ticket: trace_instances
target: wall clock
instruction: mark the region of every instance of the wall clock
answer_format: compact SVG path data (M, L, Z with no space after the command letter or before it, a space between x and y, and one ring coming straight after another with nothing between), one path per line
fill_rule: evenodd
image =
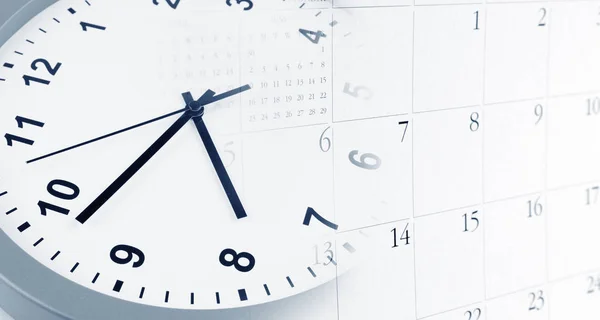
M42 0L26 1L5 0L0 5L0 307L15 319L305 319L332 320L393 319L412 320L597 319L600 314L600 258L597 254L600 196L600 149L595 146L600 133L600 7L599 1L341 0Z

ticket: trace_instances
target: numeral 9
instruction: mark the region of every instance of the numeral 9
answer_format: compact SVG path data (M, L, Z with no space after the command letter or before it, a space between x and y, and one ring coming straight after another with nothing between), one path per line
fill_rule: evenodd
M110 253L110 257L112 261L118 264L124 265L130 263L133 259L136 255L138 260L133 263L133 268L138 268L142 266L145 261L145 257L144 253L140 250L134 247L126 245L117 245L112 249ZM120 252L124 252L128 255L124 258L120 258L117 254Z

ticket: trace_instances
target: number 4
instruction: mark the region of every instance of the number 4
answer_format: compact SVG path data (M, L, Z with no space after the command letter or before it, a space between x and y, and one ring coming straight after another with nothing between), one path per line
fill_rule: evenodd
M303 29L299 29L299 32L303 35L314 44L318 44L321 38L327 36L321 31L312 31Z

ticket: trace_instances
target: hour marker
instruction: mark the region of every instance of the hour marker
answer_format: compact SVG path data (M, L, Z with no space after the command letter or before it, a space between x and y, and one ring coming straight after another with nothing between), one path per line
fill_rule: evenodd
M313 277L317 277L317 276L314 271L313 271L311 267L307 267L307 269L311 274Z
M113 286L113 291L118 292L120 292L124 283L123 281L119 280L118 279L115 283L114 288Z
M44 239L45 238L41 238L32 245L35 247L37 247Z
M164 302L167 303L169 302L169 298L170 292L168 291L167 290L165 294L165 298Z
M89 6L91 6L91 4L86 0L85 3Z
M59 255L61 252L59 251L57 251L51 258L52 261L56 259Z
M72 268L70 271L72 273L78 268L79 264L79 262L77 262Z
M334 22L333 20L330 24L331 27L335 27L338 23L338 22L334 20Z
M27 222L24 223L18 227L18 230L21 232L23 232L28 229L31 225Z
M0 78L0 81L5 81L5 79L4 78Z
M14 67L14 64L8 63L4 63L3 66L4 67L11 69Z
M356 251L356 250L350 243L346 242L343 246L347 251L351 253L355 253Z
M69 8L68 10L71 14L75 14L76 12L73 8Z
M47 33L44 29L40 28L39 29L40 31L44 33Z
M93 284L96 283L97 280L100 275L100 273L97 273L93 279L92 282Z
M34 44L34 42L28 39L25 41L31 44Z
M1 193L0 192L0 197L5 195L9 192L6 191Z
M190 304L193 305L195 304L195 296L193 292L190 294Z
M220 299L220 295L219 292L216 292L216 300L217 304L220 304L221 303Z
M60 23L60 21L58 19L54 18L53 19L54 21L58 23Z
M264 284L263 286L268 296L272 295L271 294L269 289L267 285L268 284Z
M143 298L145 291L145 287L142 287L139 295L139 299L143 299Z
M247 294L245 289L240 289L238 290L239 296L241 301L247 301L248 299Z
M7 212L6 211L6 215L9 215L14 212L17 211L17 208L14 208L12 209Z
M293 289L294 285L290 277L288 275L286 278L289 284Z

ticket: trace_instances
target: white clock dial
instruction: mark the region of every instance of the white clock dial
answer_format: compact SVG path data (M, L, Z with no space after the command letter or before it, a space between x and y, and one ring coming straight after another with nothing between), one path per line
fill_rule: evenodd
M216 309L258 304L294 295L334 279L337 273L335 230L332 150L329 126L331 119L331 36L312 40L298 31L304 21L331 28L328 18L315 16L315 11L272 0L263 7L289 6L289 12L253 9L249 0L229 7L213 0L209 3L149 1L62 1L44 11L17 33L0 51L0 63L4 63L0 88L0 128L5 131L6 144L0 148L0 206L6 214L0 216L1 227L20 247L44 265L68 279L98 292L133 302L178 309ZM358 244L346 241L337 245L345 255L353 255ZM198 120L205 125L212 138L204 136ZM194 107L183 99L191 96L199 101ZM285 77L273 75L279 70L288 70ZM196 111L204 103L203 115ZM169 114L158 121L144 122Z

